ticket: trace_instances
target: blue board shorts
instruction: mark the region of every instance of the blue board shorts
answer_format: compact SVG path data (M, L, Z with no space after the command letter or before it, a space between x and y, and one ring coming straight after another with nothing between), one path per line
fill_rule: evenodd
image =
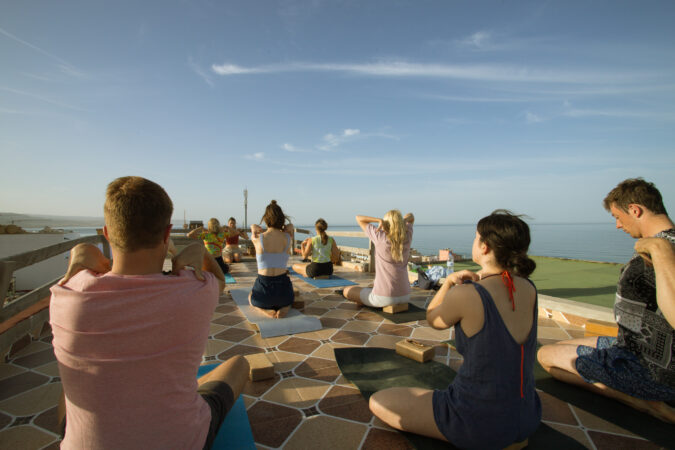
M587 383L599 382L611 388L637 398L647 400L671 402L675 401L675 389L654 381L648 369L642 365L634 354L623 348L615 345L616 338L602 336L598 338L596 348L581 345L577 349L578 357L575 364L577 371Z

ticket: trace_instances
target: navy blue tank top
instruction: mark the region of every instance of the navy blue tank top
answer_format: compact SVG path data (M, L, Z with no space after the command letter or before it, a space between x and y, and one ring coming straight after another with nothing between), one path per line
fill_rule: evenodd
M454 445L461 448L503 448L515 442L523 441L537 429L541 420L541 403L535 389L534 372L534 363L536 356L537 318L537 298L534 305L532 330L522 345L517 343L507 329L488 291L482 285L474 284L483 304L484 314L484 324L482 329L470 338L465 335L460 324L455 325L455 338L457 351L464 356L464 361L455 378L446 390L436 390L433 395L433 407L436 424L444 436Z

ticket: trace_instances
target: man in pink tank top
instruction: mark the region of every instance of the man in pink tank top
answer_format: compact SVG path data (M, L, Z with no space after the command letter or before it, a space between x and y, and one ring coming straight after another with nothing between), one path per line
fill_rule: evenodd
M237 356L221 364L208 374L197 380L196 375L208 337L211 318L225 283L223 274L214 260L199 242L189 246L172 258L173 268L171 275L162 274L163 263L170 243L172 202L161 186L140 177L121 177L109 184L104 207L104 234L110 243L113 258L112 266L95 245L81 244L73 248L66 277L51 289L50 320L54 335L53 344L65 395L61 407L65 406L66 426L62 447L66 449L149 448L207 448L211 446L222 421L243 388L248 375L248 364L244 358Z

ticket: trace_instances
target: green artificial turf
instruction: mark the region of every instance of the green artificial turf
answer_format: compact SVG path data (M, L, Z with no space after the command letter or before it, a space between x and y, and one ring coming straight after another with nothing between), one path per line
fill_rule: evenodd
M546 257L532 256L537 265L536 269L530 277L537 287L539 293L556 297L612 308L614 304L617 283L622 265L621 264L589 262ZM455 262L455 271L466 269L477 272L479 266L471 261Z

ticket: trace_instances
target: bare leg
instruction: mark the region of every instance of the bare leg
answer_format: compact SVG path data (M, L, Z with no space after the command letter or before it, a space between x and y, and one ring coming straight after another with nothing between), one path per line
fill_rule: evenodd
M252 292L250 292L248 297L251 307L269 317L274 318L276 317L276 311L272 309L266 309L260 308L252 304L251 300Z
M291 309L291 305L280 308L278 311L277 310L274 317L277 318L282 318L286 316L290 310Z
M419 388L408 388L399 387L381 390L370 396L369 407L372 413L393 428L418 434L445 441L448 441L437 428L434 417L432 401L433 391Z
M363 288L356 286L349 286L344 289L343 294L345 298L358 304L363 304L360 299L360 295L361 291L365 288Z
M65 436L66 420L66 412L65 393L66 392L62 391L57 408L57 431L62 437Z
M537 357L543 368L558 380L581 387L595 393L614 399L640 411L645 412L665 422L675 423L675 410L662 401L650 401L637 398L611 388L599 382L593 383L586 382L576 370L577 345L565 345L566 342L583 341L583 339L578 339L555 344L542 346L539 350ZM598 338L592 338L594 342Z
M231 264L233 262L232 257L228 255L229 256L223 256L224 261L228 264Z
M306 269L308 265L309 264L296 263L292 265L293 270L304 277L307 277Z
M249 365L246 359L240 355L237 355L220 364L214 369L198 379L198 386L207 382L214 381L226 382L230 387L234 395L234 401L238 398L247 382L249 373Z
M234 256L234 261L236 262L240 262L241 260L241 254L239 253L235 253Z

